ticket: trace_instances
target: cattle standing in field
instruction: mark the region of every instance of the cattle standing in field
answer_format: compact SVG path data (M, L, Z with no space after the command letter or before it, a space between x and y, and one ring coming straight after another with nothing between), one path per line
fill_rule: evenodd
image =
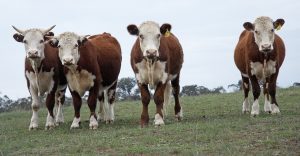
M13 26L13 27L18 33L14 34L13 36L16 41L24 43L25 47L26 54L25 65L25 75L27 82L27 86L31 95L32 101L32 110L33 112L29 128L29 130L38 128L38 112L41 102L42 96L47 93L46 101L46 105L48 110L48 114L46 122L46 129L54 127L56 123L60 123L64 122L62 111L62 106L64 102L65 96L65 92L67 85L66 79L63 72L61 63L58 57L58 49L51 47L47 41L49 36L53 36L53 32L49 32L55 27L53 26L47 30L38 29L29 29L24 31L17 28ZM54 102L57 106L56 118L55 120L53 110L54 108Z
M156 113L154 119L155 126L164 125L163 105L168 103L171 89L171 85L172 85L175 102L175 116L178 120L182 120L182 109L179 102L179 92L180 88L179 83L180 72L183 62L183 50L177 38L170 32L171 28L171 24L164 24L160 27L157 23L149 21L143 23L138 27L135 25L129 25L127 28L129 34L139 36L133 46L131 53L131 65L136 77L139 89L140 89L143 108L141 116L141 126L143 127L149 123L148 106L151 97L148 88L148 84L151 88L155 88L154 99L156 106Z
M260 88L259 81L263 81L263 92L265 97L264 110L265 111L273 114L280 113L280 111L275 97L276 91L276 83L279 71L285 57L285 47L283 42L281 38L275 33L275 29L280 29L284 23L284 19L277 19L274 23L271 18L267 17L259 17L253 23L247 22L243 25L245 29L241 34L239 38L239 41L235 49L234 57L235 63L237 67L240 71L242 76L244 93L245 97L243 104L242 111L245 112L250 112L250 105L248 99L249 87L249 78L251 83L254 98L254 102L252 106L251 115L255 116L259 114L259 103L258 99L260 94ZM269 99L269 95L271 98L271 104Z
M59 48L59 57L64 66L64 72L67 79L69 88L73 99L73 103L75 111L75 116L71 128L78 128L80 121L80 110L82 102L81 98L87 90L89 94L87 102L90 109L90 122L89 127L95 130L98 126L97 117L95 112L97 100L98 99L103 102L103 98L105 97L106 108L104 119L108 122L114 122L114 104L116 87L121 65L121 49L117 40L109 34L105 33L100 35L95 35L88 38L85 36L78 36L77 34L70 32L66 32L54 38L51 41L52 46ZM103 104L101 104L100 109L103 109ZM111 104L107 105L107 100Z

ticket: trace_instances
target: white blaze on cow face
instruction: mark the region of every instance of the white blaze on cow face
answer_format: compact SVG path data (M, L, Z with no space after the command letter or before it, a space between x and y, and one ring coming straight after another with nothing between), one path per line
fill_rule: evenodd
M273 50L273 45L275 36L274 29L273 21L271 18L267 17L260 17L256 19L254 23L254 33L255 41L259 49L259 51L265 52L269 52Z
M139 29L139 35L140 47L144 57L148 57L152 58L155 57L159 57L159 55L158 50L159 50L161 34L159 25L157 23L148 21L141 24L138 29Z
M87 38L83 37L71 32L66 32L54 38L53 41L54 42L58 42L57 45L57 46L59 49L59 57L62 63L67 66L74 65L76 65L80 57L80 53L78 47L81 45L79 45L82 41L82 40Z

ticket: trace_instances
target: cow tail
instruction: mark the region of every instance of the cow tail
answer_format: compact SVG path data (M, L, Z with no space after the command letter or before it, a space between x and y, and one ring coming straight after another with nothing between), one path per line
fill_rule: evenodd
M167 108L169 105L170 104L171 90L172 89L170 81L166 83L166 87L164 93L164 98L163 109L164 117L168 116L167 115Z

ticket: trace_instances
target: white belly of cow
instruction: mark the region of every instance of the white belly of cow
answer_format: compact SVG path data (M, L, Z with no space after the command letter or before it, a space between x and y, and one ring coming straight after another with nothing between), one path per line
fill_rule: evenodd
M256 76L258 80L264 80L268 77L275 73L276 73L276 61L269 60L269 61L265 63L265 65L260 62L251 62L250 64L251 70L251 74Z
M47 92L48 94L52 89L54 85L53 74L54 76L54 68L52 68L50 72L42 72L35 74L37 73L26 71L26 77L28 78L30 85L30 87L32 87L38 91L38 95L43 95Z
M94 86L94 79L97 77L86 70L81 70L80 72L76 70L77 71L69 71L66 75L66 76L70 90L72 91L76 91L80 96L83 96L86 91L90 90L90 88Z
M166 62L164 62L158 61L152 64L153 63L148 62L145 60L141 61L143 62L138 63L135 65L138 69L138 72L135 76L139 83L149 84L151 88L155 87L159 82L165 83L175 76L171 75L167 75L169 74L165 72L166 64Z

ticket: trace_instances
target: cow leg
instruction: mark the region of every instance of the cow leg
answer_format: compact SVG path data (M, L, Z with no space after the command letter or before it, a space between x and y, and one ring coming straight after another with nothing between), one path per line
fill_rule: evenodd
M74 91L71 91L72 98L73 100L73 104L75 112L73 121L71 125L71 128L69 129L78 128L79 128L80 120L80 109L82 104L82 100L78 93Z
M148 86L145 84L139 84L141 83L138 84L141 94L141 98L143 106L141 117L141 122L140 120L141 127L145 127L144 126L148 125L149 121L148 106L150 102L150 93L148 89Z
M259 99L258 99L260 95L260 90L261 92L260 87L258 81L255 75L253 76L251 76L250 79L252 85L252 89L254 98L254 102L252 106L251 115L254 116L258 115L259 113Z
M63 108L63 104L65 100L65 89L63 90L57 90L55 95L56 107L56 124L59 125L59 124L64 123Z
M109 88L107 92L108 96L106 97L108 97L109 109L108 114L108 118L107 123L113 123L115 118L114 113L114 107L115 97L115 93L117 85L117 82L115 82L115 84L111 87Z
M96 108L98 93L98 89L95 88L97 87L93 87L89 92L89 96L87 101L90 111L90 121L89 125L90 129L97 129L98 127L97 114L96 116L95 110L96 112Z
M267 77L265 84L264 82L263 87L263 91L265 100L264 107L264 111L268 113L271 113L271 107L269 99L269 94L268 90L269 86L269 81Z
M32 86L31 85L29 89L32 99L32 105L31 103L32 111L32 115L29 127L29 130L36 129L38 128L38 111L40 106L41 100L39 96L38 95L38 90Z
M47 95L46 100L46 104L48 111L48 112L45 128L46 130L54 128L55 124L54 114L53 111L55 104L55 91L52 91Z
M175 102L174 111L175 109L175 117L178 121L182 120L183 116L183 113L182 108L179 101L179 94L180 90L179 79L179 73L178 76L173 80L171 82L173 90L173 94Z
M154 101L156 105L156 112L154 122L155 126L165 125L164 124L164 120L163 122L164 117L162 112L163 112L164 95L164 92L166 88L166 84L162 84L161 81L156 87L156 89L154 95Z
M270 78L269 89L268 87L269 91L269 93L271 97L271 108L272 112L270 113L275 114L281 113L280 112L276 99L276 85L278 73L273 74Z
M98 121L105 121L105 116L104 101L104 95L103 91L100 95L99 93L98 99L99 103L99 107L98 118L97 117Z
M245 113L250 112L250 104L248 99L249 89L250 91L249 86L250 88L249 83L249 78L247 77L242 76L243 86L242 85L244 92L244 101L242 107L242 112Z

